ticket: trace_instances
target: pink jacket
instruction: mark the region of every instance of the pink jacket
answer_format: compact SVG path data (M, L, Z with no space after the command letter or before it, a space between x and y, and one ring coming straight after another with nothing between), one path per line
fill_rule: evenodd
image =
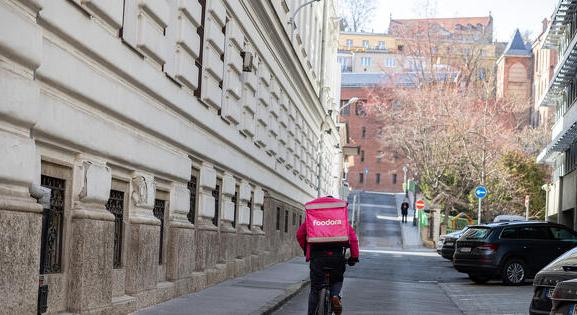
M306 245L306 261L310 261L310 244L305 240L307 239L306 222L299 226L296 236L300 246L304 251ZM358 239L353 228L349 224L349 243L351 255L352 258L359 258L359 252Z

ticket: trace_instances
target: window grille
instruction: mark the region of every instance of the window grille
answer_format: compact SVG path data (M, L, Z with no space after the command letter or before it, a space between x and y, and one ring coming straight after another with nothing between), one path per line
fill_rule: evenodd
M194 175L192 175L190 180L187 185L190 192L190 202L189 200L190 208L187 217L189 221L190 222L194 224L195 220L196 207L197 193L197 177Z
M163 264L163 246L164 230L164 226L165 200L155 199L154 207L153 209L153 213L156 218L160 220L161 224L160 223L159 252L159 264Z
M124 192L116 190L111 190L110 193L109 198L106 204L106 209L113 214L115 218L114 229L114 241L113 264L114 268L122 268L122 251L123 229L123 221L124 199Z
M43 175L41 177L41 186L51 189L50 203L50 207L44 210L43 216L42 231L41 268L40 274L53 273L58 273L62 272L62 258L63 236L64 215L65 197L65 192L66 180Z

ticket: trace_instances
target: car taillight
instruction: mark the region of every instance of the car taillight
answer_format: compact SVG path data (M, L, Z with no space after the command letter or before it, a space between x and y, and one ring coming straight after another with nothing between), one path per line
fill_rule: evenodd
M476 250L482 254L491 254L497 251L498 245L496 244L490 243L488 244L484 244L477 247Z

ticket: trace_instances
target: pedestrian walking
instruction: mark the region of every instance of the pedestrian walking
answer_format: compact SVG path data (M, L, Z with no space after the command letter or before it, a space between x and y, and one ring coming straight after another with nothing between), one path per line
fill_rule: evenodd
M409 207L409 203L407 198L405 198L402 203L401 205L402 223L406 223L407 222L407 218Z

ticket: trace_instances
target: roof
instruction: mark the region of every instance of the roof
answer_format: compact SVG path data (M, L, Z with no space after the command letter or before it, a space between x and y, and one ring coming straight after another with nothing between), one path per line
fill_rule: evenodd
M341 31L340 34L343 35L353 35L370 36L389 37L390 37L390 35L386 33L370 32L365 32L363 31L359 32L345 31Z
M458 75L458 72L444 71L435 72L435 77L430 73L428 73L427 77L423 78L420 73L415 72L395 73L373 72L345 72L341 74L341 87L368 87L380 85L386 87L401 87L412 88L416 87L418 82L423 80L440 82L441 81L454 81Z
M509 222L492 222L487 224L477 225L470 225L469 228L490 228L503 226L507 226L528 225L550 225L559 226L559 224L550 222L540 221L511 221Z
M449 31L458 31L457 26L460 25L464 26L471 25L475 26L479 24L484 26L488 26L492 21L492 16L487 16L485 17L466 17L444 18L435 18L413 19L391 19L391 24L395 23L402 24L410 26L414 26L427 23L440 25L440 26Z
M507 47L506 47L503 55L506 56L530 56L531 54L531 48L526 45L519 31L519 29L517 29L514 34L512 40L508 43Z
M411 74L391 74L380 72L360 72L356 73L350 72L346 72L341 74L341 87L367 87L381 85L390 85L410 87L414 87L414 81Z

